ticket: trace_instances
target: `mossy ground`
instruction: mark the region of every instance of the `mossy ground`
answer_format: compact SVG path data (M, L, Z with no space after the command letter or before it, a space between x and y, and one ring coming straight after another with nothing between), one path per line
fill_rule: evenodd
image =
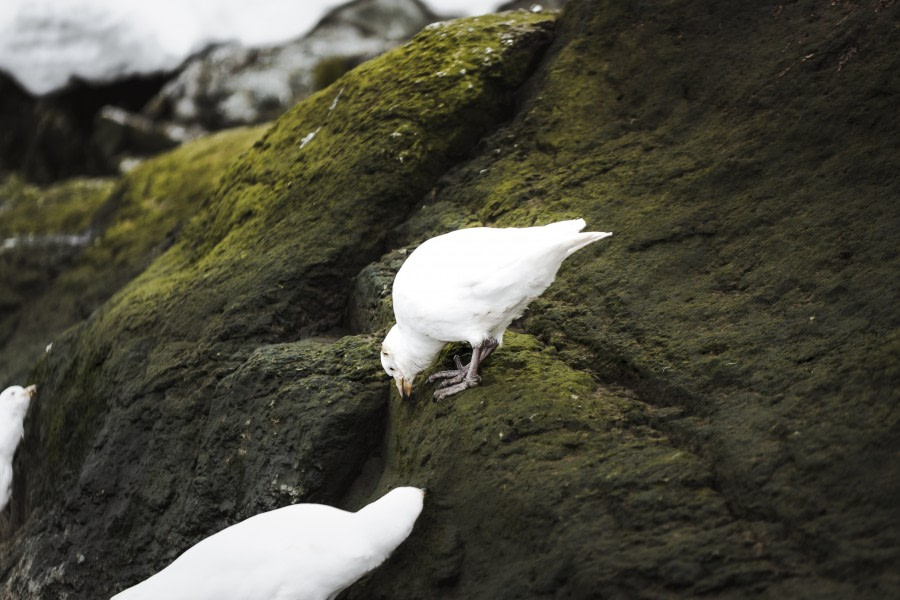
M890 506L900 484L897 468L882 469L897 448L897 340L898 252L898 117L885 102L897 88L897 32L886 10L837 3L822 11L811 2L771 8L729 5L697 11L697 3L673 2L666 9L630 4L571 2L560 27L560 39L528 86L515 119L482 142L482 152L444 178L432 197L393 238L396 246L412 245L437 233L468 225L521 226L580 216L594 229L614 231L615 236L579 252L565 263L556 282L517 325L556 351L566 364L591 374L598 381L628 386L634 392L623 411L665 438L663 446L688 454L707 478L707 505L690 524L668 524L693 550L665 551L683 558L681 575L648 548L627 550L633 568L643 560L656 566L634 575L635 589L616 588L629 578L595 579L612 596L719 593L731 586L751 595L769 589L828 597L856 594L884 595L893 585L889 570L898 563ZM695 527L724 502L736 531L706 537ZM748 568L732 578L703 566L699 547ZM578 567L556 581L558 594L589 598L587 591L575 592ZM630 450L620 465L627 474L647 458ZM727 537L755 544L757 563ZM628 527L609 526L602 535L628 540ZM638 509L635 514L674 512L673 505ZM643 416L642 401L666 417ZM597 561L599 571L617 561L610 557ZM546 535L562 527L543 527Z
M51 598L65 591L100 597L163 566L179 549L236 519L280 503L313 499L355 508L392 485L426 485L430 492L415 532L388 564L346 593L350 598L889 597L897 595L897 324L898 139L898 36L891 5L797 3L764 7L738 2L571 2L537 71L513 97L546 43L552 16L518 13L438 25L402 47L349 73L281 118L233 167L168 250L83 324L62 337L34 373L43 390L19 464L27 466L16 510L32 518L0 555L10 574L2 591ZM341 336L344 325L360 331L383 326L390 305L383 286L400 260L388 252L462 225L532 225L577 216L615 236L577 252L482 368L483 386L436 405L423 385L415 402L400 402L377 367L377 335ZM28 561L34 555L66 572L49 584ZM357 298L346 312L355 278ZM326 331L334 338L302 340Z
M37 356L36 346L48 341L39 339L27 349L21 347L17 333L24 312L48 291L57 277L71 268L92 236L91 221L99 208L107 199L114 184L112 179L77 179L46 187L31 185L14 176L7 176L0 184L0 346L4 349L0 354L0 387L21 383Z
M22 236L78 234L88 231L94 214L108 195L113 184L113 179L74 179L55 185L41 187L30 184L13 175L7 175L0 184L0 240Z
M5 298L0 334L4 349L0 355L0 386L23 382L33 364L55 337L68 327L80 322L171 244L181 224L195 214L203 199L217 184L223 170L263 133L264 127L240 128L212 135L145 162L118 180L74 180L42 189L9 177L0 189L3 208L0 237L35 236L86 236L86 241L75 246L59 242L26 244L1 254L0 298Z
M307 344L292 361L280 357L295 352L280 344L340 327L353 276L384 252L386 233L405 218L445 170L469 153L474 143L509 114L513 95L550 40L554 16L522 12L433 26L407 44L357 68L281 117L227 172L212 192L205 186L202 201L190 206L195 216L170 238L156 229L160 255L81 324L60 337L32 373L41 390L20 460L33 475L19 487L14 523L33 517L24 531L74 512L104 527L79 526L69 532L77 546L111 558L102 565L78 563L62 549L46 551L66 565L65 584L50 584L37 593L54 595L68 585L88 595L105 595L163 566L179 548L232 520L284 502L339 498L349 493L360 466L350 455L368 458L384 427L385 385L371 376L377 371L377 340L362 341L368 359L346 349L350 337L335 343ZM167 200L141 187L145 180L152 188L159 171L149 168L132 176L140 214L150 213ZM290 398L285 438L269 438L280 393ZM106 229L122 240L132 229L128 213L120 211L110 215ZM16 594L35 580L26 570L10 580L5 590ZM328 366L336 356L356 356L346 372ZM298 393L320 408L303 417ZM277 462L287 493L268 478ZM307 377L297 372L316 360L322 367ZM220 166L199 164L202 171L218 178ZM353 408L336 413L341 398ZM201 156L170 161L197 164ZM277 392L278 380L296 382ZM156 539L159 531L178 543ZM272 448L284 449L272 463ZM198 468L190 473L182 469L188 462ZM365 372L365 384L353 383Z

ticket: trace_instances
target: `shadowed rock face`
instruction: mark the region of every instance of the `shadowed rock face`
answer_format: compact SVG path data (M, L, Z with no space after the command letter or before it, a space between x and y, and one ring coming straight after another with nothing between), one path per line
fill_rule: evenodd
M22 598L104 597L158 570L196 540L256 512L295 501L319 501L355 508L395 484L427 486L430 495L414 533L387 564L345 593L346 598L891 597L897 595L898 399L898 139L898 38L891 5L799 3L758 8L741 3L604 3L572 0L556 25L554 41L531 74L548 38L552 16L515 13L433 26L410 43L354 70L280 119L223 177L165 253L82 323L58 337L31 375L41 390L28 424L0 561L3 593ZM577 215L615 236L575 254L483 368L483 385L437 405L424 385L417 400L401 402L378 364L378 344L390 317L389 285L407 246L463 225L532 225Z

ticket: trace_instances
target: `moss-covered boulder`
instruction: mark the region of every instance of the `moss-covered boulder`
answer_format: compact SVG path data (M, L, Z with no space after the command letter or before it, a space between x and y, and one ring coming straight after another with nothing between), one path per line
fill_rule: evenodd
M41 388L19 457L10 523L0 551L1 593L24 598L103 597L156 571L196 540L255 512L291 502L319 501L354 509L395 484L427 486L426 507L411 537L383 567L345 593L348 598L896 597L898 548L898 282L900 115L892 104L900 86L900 42L893 6L805 2L773 6L681 0L659 4L572 0L553 30L553 15L517 12L432 26L407 45L355 69L284 116L230 170L165 252L82 323L60 336L32 373ZM389 284L407 249L430 236L467 225L527 225L578 216L615 236L576 253L482 368L483 385L437 405L424 384L413 401L400 401L379 369L377 347L390 317Z
M238 128L196 140L176 150L140 164L117 182L111 179L77 179L46 187L29 185L11 175L0 186L0 240L0 308L0 386L21 382L47 345L66 328L81 321L171 245L184 222L195 213L225 171L266 129L262 127Z
M898 395L897 233L900 229L897 176L900 117L888 100L898 89L898 31L890 9L806 3L763 8L728 2L709 9L691 1L665 4L572 2L560 24L558 40L529 85L517 117L483 142L484 151L445 179L433 202L413 217L427 224L431 212L492 225L527 225L582 215L593 228L617 232L609 243L581 251L564 265L558 280L519 323L572 367L631 390L618 425L629 435L652 439L679 461L654 461L633 449L591 467L632 478L626 503L603 477L582 488L585 475L560 475L549 487L574 486L575 503L540 498L548 493L540 477L518 475L542 491L522 495L515 528L501 491L490 494L492 483L472 474L465 485L480 502L440 505L442 523L502 517L504 535L477 535L483 570L466 561L451 589L499 597L656 597L664 595L887 596L897 593L898 539L895 498L900 490ZM529 402L503 404L510 425L541 412ZM397 231L398 247L447 230L437 227ZM594 551L586 561L578 529L569 518L595 534ZM499 350L484 369L486 384L496 366L507 349ZM462 398L454 403L453 419L471 418ZM653 490L650 465L666 484L664 494ZM525 465L541 454L536 444L519 455ZM423 543L435 543L443 533L424 530ZM438 452L439 444L424 438L424 455ZM590 529L608 513L617 515L598 530ZM520 567L508 588L497 582ZM581 452L570 448L564 459L577 460ZM461 532L459 546L468 549L471 540ZM530 388L542 377L523 375ZM407 578L385 569L383 578ZM483 521L465 532L487 528Z
M400 224L448 169L471 153L477 141L510 115L514 95L551 39L554 16L521 12L432 26L411 42L363 65L294 108L265 133L194 210L196 214L173 238L173 243L144 270L80 324L58 337L32 373L44 396L32 409L28 436L20 456L10 527L16 530L2 562L12 566L3 592L45 598L68 592L89 598L109 594L159 569L192 542L237 519L292 501L362 501L375 491L382 463L371 459L382 446L388 388L372 379L379 368L377 338L291 346L274 345L340 329L352 280L362 268L385 253L389 229ZM133 226L121 211L110 219L107 230L116 232ZM49 563L62 565L56 579L44 580L41 570ZM53 523L71 523L61 539L47 530ZM283 416L276 416L280 386L288 403ZM155 201L135 186L135 198L152 206ZM346 369L334 369L341 355L348 361Z

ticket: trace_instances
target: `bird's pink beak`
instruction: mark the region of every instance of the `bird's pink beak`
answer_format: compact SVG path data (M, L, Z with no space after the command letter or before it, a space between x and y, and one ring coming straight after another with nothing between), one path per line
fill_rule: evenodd
M36 393L37 388L36 385L31 385L27 387L24 390L29 397L29 399L33 399Z
M412 383L404 378L400 377L394 379L398 390L400 394L401 398L405 399L411 396Z

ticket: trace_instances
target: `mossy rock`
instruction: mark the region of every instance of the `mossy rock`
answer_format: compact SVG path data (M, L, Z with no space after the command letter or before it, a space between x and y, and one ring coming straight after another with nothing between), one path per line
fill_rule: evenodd
M805 2L773 7L683 0L660 5L572 0L555 30L556 39L538 65L553 16L514 13L434 25L409 44L355 69L281 118L229 172L168 250L81 325L62 336L34 372L42 391L19 457L13 515L14 539L0 547L1 591L13 597L103 596L150 573L190 543L256 510L308 498L355 509L395 484L428 486L427 505L411 537L387 564L345 593L350 598L897 597L898 396L897 269L899 113L895 110L900 54L891 8ZM379 334L347 336L345 330L383 329L390 314L389 283L401 250L460 225L533 225L578 216L615 236L577 252L482 367L483 385L437 404L424 384L413 402L401 402L377 365ZM342 440L339 455L326 453L330 439ZM442 364L463 347L447 348Z
M17 237L65 235L73 235L87 232L96 211L108 195L113 184L112 178L98 179L77 178L53 185L39 186L27 183L15 175L7 175L0 183L0 232L0 239L6 240ZM4 246L13 247L11 241Z
M142 482L128 486L129 502L108 504L104 511L104 536L129 540L112 564L104 567L105 576L115 582L113 591L128 587L167 565L186 548L209 535L210 528L219 529L260 512L301 501L322 501L344 493L381 445L388 396L380 376L376 340L366 336L344 337L339 340L315 339L259 347L202 399L190 392L190 382L172 383L153 406L128 407L108 413L113 423L101 431L97 442L111 445L128 456L117 473L102 464L81 471L81 485L85 493L99 493L106 488L120 488L122 481ZM159 434L149 439L133 436L133 419ZM192 455L191 467L186 470L184 450Z
M696 572L687 579L658 564L629 592L624 573L610 582L610 595L705 594L808 593L821 597L897 593L890 573L900 561L891 502L900 490L896 469L880 469L898 449L897 388L897 277L896 231L900 230L897 179L898 114L887 106L884 90L898 90L898 33L887 13L836 5L821 13L805 2L773 11L729 3L708 11L691 2L670 3L664 12L650 5L571 2L559 28L560 39L531 81L515 118L483 142L483 151L444 179L433 206L450 204L488 226L523 226L582 216L592 229L611 230L616 235L571 257L545 296L534 302L519 326L555 350L566 363L606 382L629 386L645 403L673 413L662 420L647 419L675 448L693 455L711 477L709 505L725 502L744 539L759 539L759 563L733 579L709 570L698 557L685 558ZM675 527L698 547L717 543L694 529L706 517L702 509L693 523ZM738 546L727 543L712 552L740 569L748 558ZM557 582L563 591L581 577L575 568ZM434 227L413 240L397 236L398 247L444 231ZM426 222L433 207L426 205L415 216ZM641 553L627 552L637 565Z
M673 534L731 565L722 571L684 549L667 548L651 569L638 549L618 551L636 571L606 579L602 571L618 563L618 555L597 559L595 583L612 596L789 594L828 597L893 595L897 590L890 573L900 561L891 502L900 490L896 469L881 470L897 450L898 346L896 231L900 231L896 176L900 124L883 91L898 89L898 34L886 12L836 5L821 13L805 2L764 13L762 9L729 3L708 11L691 2L671 3L664 12L650 5L571 2L559 27L560 38L528 85L515 119L482 142L482 151L448 175L412 219L427 224L441 214L470 215L466 225L522 226L581 216L591 229L614 231L614 236L567 259L553 285L516 326L538 338L570 366L631 390L624 413L667 438L666 444L695 458L709 477L707 501L692 523L671 522ZM589 567L569 567L555 580L559 595L592 597L579 583ZM702 521L713 531L723 501L737 530L706 538L697 528ZM436 224L409 236L396 232L395 247L410 247L447 229ZM756 541L758 563L731 541L711 549L729 537ZM574 540L540 547L550 565ZM528 588L507 597L550 597L549 589ZM630 533L610 528L603 535L624 541ZM667 514L668 506L637 509ZM654 408L648 414L633 397ZM458 587L468 584L464 567Z
M71 269L86 246L94 240L96 235L91 225L94 215L109 195L114 183L112 179L76 179L45 187L29 184L14 176L7 176L0 184L0 346L4 349L0 354L0 386L4 387L21 382L38 355L37 346L49 343L44 339L31 340L24 349L17 334L24 312L44 295L59 275Z
M640 597L663 580L691 596L736 579L776 573L778 567L770 557L756 555L747 540L766 536L765 528L748 527L731 519L726 504L713 488L715 481L700 458L680 448L649 423L661 415L626 391L597 384L589 374L569 368L552 350L531 336L508 331L503 344L482 366L482 385L442 403L432 403L427 386L417 401L392 400L386 467L382 488L410 481L427 486L426 508L410 540L368 582L350 589L348 598L388 597L431 598L442 589L456 597L594 597L599 589L614 597Z
M0 238L20 240L19 245L0 251L0 267L5 275L0 280L0 303L4 308L0 326L0 386L21 383L36 360L61 331L85 318L173 242L182 224L195 213L207 194L215 187L224 170L266 130L262 127L239 128L204 137L141 164L117 181L110 179L75 179L41 189L10 176L0 188L0 202L3 218L0 228Z
M514 95L551 39L554 16L523 13L487 16L430 27L409 43L359 67L286 113L233 165L217 186L189 209L195 214L151 263L80 324L58 337L32 373L42 393L30 415L29 434L17 461L27 476L17 479L12 522L18 536L41 548L43 559L67 561L65 576L47 583L20 562L5 589L15 594L29 588L47 596L74 588L89 596L103 596L159 569L178 550L239 517L286 502L367 497L379 472L357 481L363 466L348 458L344 446L336 445L326 461L317 460L312 441L334 421L341 424L328 445L341 436L381 441L386 418L377 418L389 391L378 372L378 340L370 339L353 351L351 337L323 348L310 341L299 350L282 345L341 327L351 281L363 267L383 254L387 235L431 189L439 177L509 115ZM271 395L256 395L284 368L283 376L303 380L281 393L299 403L299 395L309 394L319 411L362 402L364 408L319 418L313 410L280 438L266 438L273 428ZM74 547L111 558L103 563L69 561L66 548L55 546L39 525L65 521L74 513L81 524L68 531ZM139 186L149 171L133 175L136 185L119 194L150 212L164 200ZM104 220L115 239L128 238L128 211L112 210ZM244 433L282 450L272 461L261 447L239 460ZM289 492L273 484L272 463L289 469L278 476ZM330 366L342 352L353 360L345 371ZM312 361L322 367L306 378L296 371ZM289 414L302 415L301 404L285 406ZM96 527L92 515L103 515L104 527ZM183 470L185 459L200 470ZM210 492L190 493L192 484ZM360 458L372 453L364 443ZM365 373L366 384L354 383Z

